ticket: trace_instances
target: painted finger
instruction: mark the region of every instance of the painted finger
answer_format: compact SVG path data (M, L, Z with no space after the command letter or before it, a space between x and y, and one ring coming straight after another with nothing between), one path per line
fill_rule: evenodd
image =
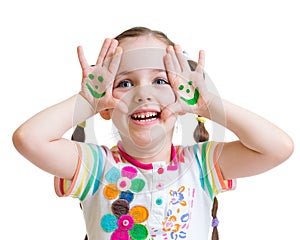
M182 49L181 49L180 45L175 45L174 48L178 61L182 71L189 71L190 69L187 59L187 58L183 53Z
M115 53L116 49L118 46L118 41L114 39L112 40L105 57L103 62L103 66L107 68L109 67L111 61L113 56Z
M117 47L114 55L112 58L111 62L110 62L108 70L115 76L119 67L121 59L122 53L122 49L121 47Z
M164 122L165 121L171 117L174 116L176 117L178 114L182 114L183 112L182 106L177 102L173 103L167 106L162 110L161 114L161 118Z
M101 105L99 105L99 109L103 108L104 105L105 107L105 109L114 109L117 105L119 101L120 100L116 99L112 96L112 93L109 89L108 91L107 89L105 97L106 95L106 97L101 103Z
M98 65L102 66L104 59L106 56L108 51L111 44L111 42L112 40L108 38L107 37L104 41L99 54L98 57L96 64L97 65Z
M199 52L198 63L195 71L199 72L203 72L205 64L205 54L204 50L200 50Z
M170 83L173 88L175 87L175 89L177 85L175 80L177 75L173 64L172 57L168 52L164 57L164 62L167 73L168 79Z
M174 70L175 72L179 74L180 73L182 72L182 69L178 60L173 46L168 46L167 49L167 53L171 55L170 56L172 57L172 59Z
M108 70L112 75L109 81L107 82L106 83L106 90L109 91L111 96L112 96L113 86L114 81L116 76L117 71L118 71L121 59L122 53L122 49L121 47L117 47L117 48L114 55L111 59L111 61L108 67Z
M119 104L120 100L115 98L111 95L110 101L108 105L110 108L111 109L115 109Z
M89 66L89 65L84 55L84 52L82 46L78 46L77 49L77 53L80 65L81 65L82 70L84 70L88 68Z

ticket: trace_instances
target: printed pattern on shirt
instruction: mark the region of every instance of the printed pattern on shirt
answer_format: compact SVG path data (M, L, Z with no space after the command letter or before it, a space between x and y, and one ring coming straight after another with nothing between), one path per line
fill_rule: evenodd
M225 191L235 189L236 185L236 180L224 180L220 169L218 164L219 148L221 147L221 143L211 142L205 142L200 145L198 144L194 145L194 153L198 166L200 173L199 179L201 184L202 189L209 195L212 200L218 193Z
M187 235L187 232L189 228L189 223L192 216L192 211L194 198L195 190L194 188L189 188L184 186L180 186L177 190L169 190L169 198L170 200L165 219L162 223L163 225L162 229L165 233L161 234L168 239L186 239ZM154 236L156 235L152 235L152 237Z
M151 240L184 239L190 238L191 221L195 220L194 205L199 199L199 194L206 195L211 199L220 192L236 188L234 180L224 180L218 165L218 156L221 144L213 142L206 142L189 147L176 147L179 169L167 170L167 168L160 170L159 176L167 181L166 187L160 189L155 185L151 185L152 179L146 177L139 167L125 161L116 147L110 150L93 144L83 143L78 143L78 166L73 181L55 178L55 189L58 196L70 196L75 197L82 201L98 196L97 201L102 211L89 211L96 216L88 217L87 224L93 224L92 230L101 232L101 236L105 236L112 240L119 239ZM176 177L171 179L170 175L174 177L181 168L180 178L188 179L190 183L180 179L181 183L177 183ZM150 218L155 211L162 213L160 217ZM166 192L160 196L153 196L154 187L156 192ZM198 184L193 183L199 178ZM140 199L152 199L146 201ZM157 207L154 212L153 206ZM196 210L199 211L199 205ZM97 219L96 223L93 219Z
M105 150L94 144L76 143L78 154L78 163L76 171L74 176L73 181L55 177L55 189L58 196L71 196L75 198L79 198L81 202L89 195L94 195L98 189L100 184L100 181L103 169L103 162L106 157Z
M117 199L111 203L111 212L104 215L101 219L100 225L105 232L112 232L110 240L127 239L135 239L139 240L146 239L148 235L148 229L143 223L148 219L149 213L148 209L144 206L140 205L135 205L131 207L130 204L134 199L134 194L142 191L146 183L144 179L137 177L138 171L134 166L123 166L120 171L117 167L112 167L105 175L105 180L109 183L104 187L103 194L107 200Z

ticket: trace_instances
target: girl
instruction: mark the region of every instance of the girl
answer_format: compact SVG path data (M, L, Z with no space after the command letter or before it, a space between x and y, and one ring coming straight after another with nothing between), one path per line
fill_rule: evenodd
M78 55L83 74L81 92L68 99L38 113L19 127L13 135L13 141L17 150L35 165L55 176L55 191L60 196L71 196L79 199L82 206L86 224L88 238L92 240L97 239L207 239L211 220L210 213L213 199L218 193L235 188L235 179L262 173L278 165L287 159L293 151L293 142L285 132L257 115L220 98L207 88L203 70L204 66L204 52L200 50L198 61L193 72L179 45L172 43L163 33L139 27L125 31L114 39L105 39L95 65L91 67L86 60L82 48L78 46ZM212 120L222 125L236 134L239 140L231 142L206 142L188 146L172 146L172 135L177 115L187 113L196 114ZM104 146L67 140L62 137L70 128L85 121L99 112L104 119L111 119L119 132L121 139L116 146L110 149ZM213 218L213 226L217 226L217 219Z

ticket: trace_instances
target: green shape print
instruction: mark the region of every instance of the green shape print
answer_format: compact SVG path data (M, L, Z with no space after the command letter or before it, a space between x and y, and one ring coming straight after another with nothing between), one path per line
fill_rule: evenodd
M195 90L193 98L189 99L187 99L181 96L180 98L184 101L189 105L195 105L198 101L200 95L198 87L195 89Z
M105 97L106 91L102 92L103 93L99 93L95 90L98 89L98 85L95 85L95 89L93 89L93 87L88 83L86 83L86 85L89 91L92 95L94 97L98 99L103 97L104 95ZM95 76L93 74L89 74L88 76L90 80L94 80ZM101 83L103 82L103 78L104 77L100 76L96 79Z
M197 89L195 89L193 98L189 99L185 98L181 96L180 98L184 101L189 105L195 105L198 101L200 95L198 87L195 88ZM179 88L180 91L184 90L184 85L180 85ZM190 86L192 86L192 81L189 81L188 84ZM186 93L190 93L190 89L186 89Z

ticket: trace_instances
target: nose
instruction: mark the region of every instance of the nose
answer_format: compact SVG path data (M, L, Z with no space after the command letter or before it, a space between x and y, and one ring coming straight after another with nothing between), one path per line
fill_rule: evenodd
M153 100L153 96L152 96L150 87L140 87L137 89L136 90L134 98L134 101L137 103L144 103L151 102ZM152 90L153 92L153 89Z
M152 100L152 98L148 96L149 97L139 96L135 96L135 101L136 103L151 102Z

